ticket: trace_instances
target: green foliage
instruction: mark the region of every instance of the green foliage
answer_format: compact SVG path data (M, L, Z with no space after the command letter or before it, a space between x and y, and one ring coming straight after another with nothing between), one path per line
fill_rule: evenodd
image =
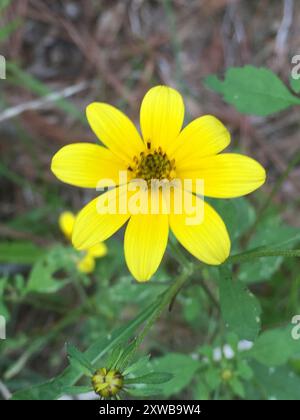
M91 386L66 386L64 390L67 395L72 396L77 396L80 394L88 393L91 392Z
M9 264L10 263L30 265L36 262L38 258L42 256L44 252L41 248L35 245L29 241L24 242L18 241L12 242L0 242L0 263L5 263Z
M151 366L153 370L158 371L167 372L173 375L173 379L172 379L161 386L161 396L167 397L177 394L189 385L198 369L199 369L199 362L190 357L190 356L178 353L169 353L165 355L152 361Z
M146 398L144 397L149 397L160 396L161 394L161 388L158 388L147 385L148 386L140 386L140 388L130 388L130 395L132 396L141 397Z
M134 363L133 363L129 366L125 368L124 373L125 375L130 374L134 374L145 371L146 368L150 358L150 355L142 357L141 358Z
M199 326L199 318L201 318L201 312L204 310L201 297L202 296L200 288L196 286L190 288L188 295L183 301L183 315L186 321L190 324L196 328Z
M66 269L72 267L72 261L70 257L74 252L68 253L63 247L59 246L52 249L46 254L44 258L39 259L32 268L27 285L27 292L44 293L52 293L56 292L65 286L69 281L67 280L60 280L56 279L55 275L61 270Z
M168 382L172 379L173 375L169 374L171 373L152 372L152 373L138 377L131 378L126 380L126 384L135 384L139 383L144 384L160 384Z
M199 352L202 358L200 373L196 377L196 383L193 389L193 394L196 399L205 400L215 398L222 392L222 398L226 399L232 396L240 398L245 398L246 392L246 387L253 382L254 375L253 370L248 361L243 358L243 353L238 349L239 340L237 334L230 333L225 336L225 344L221 346L216 345L210 346L204 346L200 347Z
M229 386L233 393L235 395L241 398L245 398L245 389L242 382L237 377L233 377L229 382Z
M244 233L252 226L255 221L256 213L254 208L249 201L242 197L242 198L233 199L229 200L210 200L213 206L219 213L222 217L224 221L229 232L233 247L233 251L238 250L239 244L239 240Z
M204 381L202 378L201 380L196 383L193 388L193 399L196 400L200 400L205 401L210 399L210 390L208 386Z
M221 379L220 370L213 365L210 365L205 371L203 375L203 379L207 385L209 390L212 391L218 389L221 383Z
M68 344L67 347L67 351L68 357L72 366L76 369L76 368L83 374L90 376L94 373L94 369L92 365L83 353L80 352L75 346Z
M4 292L7 285L8 279L8 277L3 277L1 278L0 279L0 315L6 317L4 318L9 319L9 311L7 307L4 302Z
M267 400L300 400L299 390L300 388L300 377L292 369L287 366L282 366L274 368L269 368L258 363L252 365L255 377L255 382L258 386L255 390L249 389L248 399L252 399L251 391L254 392L253 398Z
M295 79L291 77L290 78L290 84L291 88L295 93L299 94L300 92L300 77L296 79Z
M6 40L20 25L21 21L17 19L17 20L12 21L7 24L1 28L0 29L0 42L2 42Z
M261 309L258 301L253 294L246 290L245 286L241 283L232 279L230 268L224 266L220 270L219 288L220 292L220 304L223 318L227 328L231 331L235 332L241 339L254 340L258 335L261 325Z
M291 249L291 247L298 243L300 239L300 234L296 233L294 228L283 223L277 215L270 215L262 220L248 244L249 249L253 249L264 246L269 247L273 246L280 247L282 243L286 249ZM262 258L243 263L240 267L238 278L243 282L250 284L268 280L270 280L272 276L280 267L284 259L281 255L277 257L270 257Z
M286 364L292 356L300 355L300 350L299 341L292 338L292 329L293 325L284 328L274 329L263 332L256 341L253 347L246 355L253 358L260 363L270 367L279 366Z
M0 0L0 12L2 12L10 5L12 0Z
M252 379L254 374L253 371L253 370L250 366L247 361L243 360L238 360L237 365L237 371L240 377L244 380L248 381Z
M155 311L157 304L154 302L133 320L123 327L110 334L107 336L101 336L88 348L84 354L85 358L94 366L117 345L127 339L129 339L139 326L147 320L150 315ZM66 387L74 386L83 375L77 371L79 369L69 366L59 375L55 378L49 381L36 386L31 387L26 390L20 390L13 395L13 400L55 400L62 396L65 392Z
M225 77L223 81L214 76L208 76L205 81L206 86L218 93L222 94L224 100L235 107L238 111L244 114L248 114L260 116L266 116L285 109L293 105L300 105L300 99L293 95L278 77L270 70L266 68L257 68L248 64L247 66L238 68L229 68L226 72Z

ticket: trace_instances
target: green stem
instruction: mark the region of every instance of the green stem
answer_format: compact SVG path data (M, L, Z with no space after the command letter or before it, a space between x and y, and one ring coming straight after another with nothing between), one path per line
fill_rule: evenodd
M182 251L179 247L178 244L174 238L173 236L170 240L169 245L170 250L171 250L170 254L173 258L177 260L182 267L191 266L191 263L187 257Z
M287 257L300 257L300 250L298 249L294 250L278 249L256 249L258 250L249 251L231 256L231 258L230 256L226 262L227 263L238 263L252 260L256 258L271 257L276 257L280 256Z
M220 308L219 303L215 296L208 286L205 282L205 280L201 279L200 282L201 285L206 294L209 298L211 301L213 305L217 310L217 312L220 312Z
M171 305L174 299L185 283L192 274L194 270L189 262L188 266L185 266L181 274L169 289L161 295L159 304L156 309L147 321L142 331L139 335L136 342L136 349L140 345L154 324L158 319L161 315L165 308Z
M170 311L177 295L187 281L193 274L195 271L195 267L193 263L191 263L184 253L180 250L174 240L171 239L170 243L170 247L172 251L171 255L177 260L182 268L181 274L177 278L173 284L157 298L157 305L147 320L142 330L139 334L136 339L134 348L132 352L131 357L132 358L137 350L144 340L146 336L149 332L155 323L160 317L162 313L168 306ZM218 305L211 293L208 293L207 289L202 285L204 289L209 296L213 301L214 304Z
M193 264L189 261L185 254L183 254L179 248L177 243L173 240L171 239L170 243L170 247L172 251L172 256L174 257L175 256L178 261L183 267L187 267L190 266L194 274L196 268L194 268ZM219 312L219 304L217 300L212 292L205 282L205 280L203 279L197 279L197 284L200 284L205 292L212 303L217 309Z

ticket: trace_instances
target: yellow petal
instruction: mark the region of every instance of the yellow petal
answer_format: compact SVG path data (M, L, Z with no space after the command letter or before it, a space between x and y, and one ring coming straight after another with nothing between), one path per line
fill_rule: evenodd
M143 138L145 143L151 142L151 147L156 148L160 147L165 150L168 144L171 144L179 134L184 120L184 104L181 95L175 90L166 86L156 86L148 91L143 100L140 113L140 121Z
M198 197L194 195L190 199L194 210L192 213L191 206L186 213L180 214L170 214L170 227L179 242L195 257L207 264L214 265L218 265L224 262L230 254L230 239L225 224L217 213L213 208ZM198 211L203 216L201 221L197 221L196 215ZM190 224L193 218L193 222L197 222L196 224Z
M231 198L245 195L259 188L266 181L266 174L264 168L256 161L249 157L238 154L227 154L222 154L201 159L198 162L198 169L184 170L177 169L177 176L182 179L189 179L193 181L193 189L195 192L196 180L204 180L204 196L220 198Z
M81 250L85 249L86 250L107 239L125 224L129 217L129 213L122 214L118 212L119 204L119 200L127 196L127 185L110 190L92 201L83 208L76 218L72 239L73 244L75 248Z
M144 145L140 136L136 128L129 118L115 107L104 103L92 103L86 108L87 118L92 129L101 142L109 148L114 154L127 163L131 163L134 156L138 156L144 149Z
M132 216L126 229L124 244L126 261L129 269L135 279L140 282L144 282L150 279L151 277L156 271L163 257L167 245L169 228L168 217L167 215L136 214Z
M93 257L91 255L87 254L87 255L82 258L82 259L78 261L77 266L77 267L80 272L88 274L93 272L95 268L95 261Z
M186 126L175 141L167 151L168 155L171 159L175 158L176 167L183 169L190 169L193 165L198 163L199 158L217 154L226 148L230 142L230 134L226 127L216 118L210 115L205 115L195 120Z
M106 244L102 242L99 242L101 243L95 245L87 250L88 254L93 257L96 258L100 258L106 255L107 255L108 250Z
M96 188L99 182L106 179L106 182L102 183L102 186L109 186L113 185L112 182L118 185L119 179L119 171L126 171L126 165L121 161L107 149L99 145L88 143L78 143L74 144L68 145L58 151L53 158L52 161L51 169L57 178L66 183L80 187L91 188Z
M72 212L66 211L62 213L59 218L59 225L61 230L67 239L71 239L75 221L75 216Z

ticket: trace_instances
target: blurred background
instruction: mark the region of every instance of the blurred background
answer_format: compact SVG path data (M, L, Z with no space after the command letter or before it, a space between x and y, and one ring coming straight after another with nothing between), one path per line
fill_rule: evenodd
M6 79L0 81L0 308L9 320L7 331L9 339L0 342L0 398L6 398L17 389L37 383L56 374L66 364L63 345L70 338L84 348L102 331L109 331L124 319L130 319L137 310L168 281L164 271L175 272L176 264L167 256L157 282L151 282L147 290L133 283L124 265L122 246L118 236L109 243L109 255L98 262L96 272L89 276L78 273L70 265L74 256L58 227L58 217L66 208L76 212L93 196L94 192L71 187L56 180L50 170L51 157L62 146L73 142L96 141L86 121L84 108L93 101L108 102L122 109L138 124L140 102L146 91L155 84L166 84L176 87L184 96L187 110L186 122L203 114L215 114L232 132L232 150L238 150L257 159L268 169L268 181L262 190L249 199L251 209L259 208L277 180L287 169L290 161L299 149L299 111L296 107L267 118L241 115L203 84L205 77L211 74L222 76L228 67L248 64L269 67L284 81L288 81L292 67L291 58L300 52L300 3L292 0L156 0L42 0L5 0L0 3L0 54L6 58ZM186 353L194 350L196 343L205 342L205 330L214 309L206 308L206 301L187 303L194 293L191 288L180 300L171 320L161 321L145 346L160 356L167 349ZM297 298L297 287L291 296L288 281L299 270L299 264L284 264L276 258L276 280L264 283L271 273L249 282L263 298L282 296L273 306L288 313ZM299 228L300 166L295 166L271 200L276 213L289 229ZM277 315L270 315L270 303L265 304L265 322L274 325L278 322ZM181 397L191 397L191 391L182 391ZM172 333L173 323L176 327L176 334ZM48 259L40 259L46 253ZM160 343L155 342L159 334Z

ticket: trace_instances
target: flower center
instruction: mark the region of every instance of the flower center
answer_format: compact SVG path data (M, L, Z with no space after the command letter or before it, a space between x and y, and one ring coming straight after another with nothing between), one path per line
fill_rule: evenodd
M119 371L115 370L109 370L105 368L100 368L102 369L97 370L95 374L93 375L92 380L92 384L95 392L102 397L107 398L112 397L119 393L122 388L124 383L124 379L122 375Z
M134 160L134 167L131 166L127 169L133 173L135 178L141 179L145 180L149 185L152 180L163 180L165 179L170 180L174 178L175 174L175 160L170 160L165 152L164 153L160 147L157 149L151 149L150 143L148 143L147 151L140 153L139 157L135 156L133 160Z

